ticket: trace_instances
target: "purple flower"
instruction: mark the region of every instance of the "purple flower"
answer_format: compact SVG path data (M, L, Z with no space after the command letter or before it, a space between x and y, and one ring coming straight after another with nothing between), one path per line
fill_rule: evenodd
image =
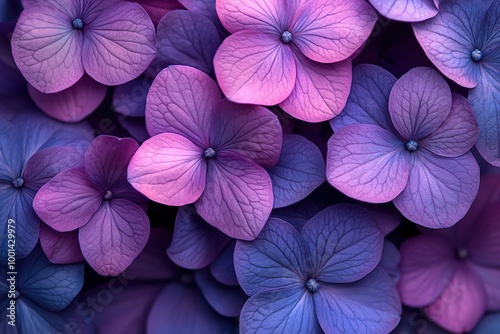
M190 67L175 65L164 69L156 78L149 92L146 109L146 125L152 138L143 143L131 160L128 171L128 179L135 188L151 199L163 204L178 206L193 203L201 217L230 237L248 240L253 239L258 235L269 215L273 204L272 182L264 167L271 167L278 162L282 139L282 133L278 118L268 110L260 106L236 105L222 98L215 82L202 72Z
M479 125L479 138L477 147L481 155L490 163L496 166L500 166L500 145L498 139L500 131L500 121L497 116L500 109L500 58L499 54L500 42L500 1L468 0L450 0L443 3L437 16L427 21L413 25L414 32L418 40L428 57L442 73L460 85L468 88L472 88L469 92L469 100L477 117Z
M12 37L12 50L15 61L24 76L33 87L44 93L53 93L61 91L73 85L86 73L99 82L106 85L116 85L124 83L138 76L145 70L156 54L154 27L145 10L137 3L115 0L98 1L94 0L42 0L30 1L20 16Z
M12 219L16 222L17 258L21 259L28 255L34 248L38 240L40 228L40 221L33 209L32 204L35 193L47 182L58 173L66 169L81 165L83 152L91 140L92 130L85 124L66 125L50 119L39 112L28 110L15 110L15 116L11 121L5 120L3 113L8 110L2 109L2 115L0 115L0 201L2 208L0 212L0 235L7 236L7 220ZM7 256L7 238L0 238L0 259L4 260Z
M390 19L395 20L409 22L419 22L433 17L437 15L439 9L439 5L442 0L369 0L370 3L384 16Z
M33 206L37 214L44 222L57 231L66 232L78 229L78 236L82 254L92 268L102 275L117 275L127 268L144 247L148 239L150 226L148 217L141 206L145 201L144 197L133 189L127 182L126 175L128 163L138 147L138 143L129 138L120 139L112 136L99 136L90 145L85 155L83 168L73 168L58 174L39 190L35 197Z
M51 264L38 246L29 256L16 264L15 287L14 296L7 298L10 293L10 286L12 282L6 279L11 278L6 269L0 271L0 292L2 296L0 300L0 327L3 333L61 333L66 332L66 325L71 316L61 311L67 307L83 287L84 269L83 264L57 265ZM15 300L15 309L17 313L15 319L15 327L7 324L11 320L8 315L10 314L9 308L12 300Z
M177 9L183 9L183 7L178 0L136 0L135 2L139 3L146 11L155 25L159 25L158 24L162 17L171 11Z
M362 65L355 68L351 93L345 109L331 124L335 132L328 143L327 178L332 185L347 195L362 201L377 203L392 201L404 216L416 223L431 228L440 228L452 226L465 215L476 195L479 183L479 167L469 150L476 143L478 130L475 117L466 99L451 92L447 84L439 74L430 68L415 68L397 80L389 73L375 65Z
M452 228L443 230L424 230L422 235L404 241L401 247L401 277L399 289L403 303L413 307L423 307L428 317L449 331L460 333L471 331L487 310L494 311L500 309L500 246L498 241L500 237L499 211L500 195L499 191L500 179L498 175L489 175L481 177L481 185L478 196L467 215Z
M222 44L216 54L214 61L216 75L222 90L229 100L240 103L271 105L279 104L285 111L294 117L305 121L316 122L330 119L339 113L344 106L348 95L351 79L351 64L349 58L367 39L377 19L375 11L364 0L330 0L308 1L261 0L253 1L221 0L216 2L217 12L225 28L232 33Z
M267 223L258 238L253 241L238 241L235 250L235 266L238 280L245 292L251 296L241 311L240 322L240 332L264 333L273 332L302 333L350 333L358 332L387 333L396 326L400 318L401 306L395 286L391 279L382 269L375 268L381 259L383 244L383 233L378 227L374 217L362 207L356 205L342 204L326 208L308 221L299 233L289 223L273 217Z

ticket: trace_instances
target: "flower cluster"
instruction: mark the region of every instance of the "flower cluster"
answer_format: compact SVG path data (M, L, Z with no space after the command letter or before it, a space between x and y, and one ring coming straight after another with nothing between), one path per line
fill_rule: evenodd
M492 0L89 0L0 0L0 325L1 333L184 333L189 334L222 333L500 333L500 2Z

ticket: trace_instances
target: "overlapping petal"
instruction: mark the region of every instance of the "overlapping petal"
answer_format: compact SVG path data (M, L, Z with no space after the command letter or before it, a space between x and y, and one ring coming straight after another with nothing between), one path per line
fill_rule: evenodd
M328 153L326 165L326 175L330 184L349 196L361 200L374 203L388 202L400 194L407 185L410 168L410 155L405 151L403 142L393 134L375 125L354 124L341 129L332 136L328 143Z
M390 19L408 22L417 22L426 20L437 15L439 9L438 5L440 0L368 0L380 14Z
M207 166L203 158L203 151L187 139L179 135L171 133L163 133L155 136L146 141L136 152L132 158L128 167L128 180L134 188L149 198L163 204L179 206L192 203L198 199L205 189Z
M81 252L78 237L78 231L76 230L65 232L59 232L51 228L45 224L40 224L40 244L43 250L50 262L58 264L66 264L80 262L84 261L84 258Z

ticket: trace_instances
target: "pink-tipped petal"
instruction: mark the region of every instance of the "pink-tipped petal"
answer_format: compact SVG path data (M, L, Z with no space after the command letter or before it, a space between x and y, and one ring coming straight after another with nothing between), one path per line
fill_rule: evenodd
M104 194L100 191L89 181L83 168L76 168L67 170L60 173L53 178L38 191L33 202L33 207L38 215L47 225L60 232L65 232L74 230L86 224L99 208L102 202Z
M113 199L104 203L85 226L81 227L79 231L79 240L83 256L96 272L104 276L115 276L123 272L141 252L148 241L150 229L149 219L142 209L131 202L123 199Z
M222 99L217 84L205 73L191 67L179 65L172 65L160 72L154 81L148 93L146 108L146 125L151 136L166 132L176 133L190 139L194 143L201 146L208 144L208 127L211 121L215 116L215 106Z
M350 60L340 62L332 64L324 64L312 61L305 57L296 57L297 73L297 77L295 86L291 93L284 101L278 105L295 118L309 122L319 122L331 119L342 111L346 103L350 91L352 75L351 70L352 66Z
M179 206L192 203L198 199L205 189L207 165L203 158L203 151L187 139L179 135L170 133L164 133L153 137L146 141L136 152L132 158L128 167L128 180L134 188L149 198L157 202L168 205Z
M82 64L82 51L83 39L81 34L73 29L70 18L65 13L50 5L35 4L25 9L20 16L12 36L12 51L14 59L21 72L30 84L40 91L46 93L53 93L61 91L75 84L84 74L84 68Z
M479 166L470 152L455 158L445 158L437 156L427 151L422 150L415 155L410 172L408 184L401 194L393 200L399 211L407 218L420 225L431 228L446 228L452 226L464 217L477 194L479 186Z
M139 4L124 1L110 7L103 11L95 20L88 24L83 46L83 64L87 73L98 82L111 86L125 83L139 76L148 66L156 55L156 38L153 24L146 12Z
M425 20L435 16L438 12L438 8L436 5L436 1L432 0L368 0L377 10L381 14L389 19L407 22L417 22Z
M72 86L60 92L51 94L45 94L39 91L31 85L28 86L28 91L30 96L39 108L48 115L58 120L65 122L77 122L83 119L95 111L105 98L107 90L107 87L95 81L87 75L84 75L79 81Z
M395 84L390 94L389 101L389 110L392 121L399 134L406 140L418 140L427 136L437 130L446 119L450 113L452 105L452 95L449 87L445 80L434 70L430 68L420 67L411 70L401 77Z
M252 240L257 237L269 217L273 204L272 184L268 173L256 163L231 153L225 153L217 156L215 161L209 161L206 183L206 190L195 204L198 213L209 223L230 237L245 240Z
M403 143L393 134L375 125L353 124L341 129L332 136L328 143L328 151L326 167L327 180L335 187L347 195L360 200L373 203L381 203L391 201L402 192L407 185L410 168L410 155L405 151Z
M370 5L364 0L316 0L312 2L303 0L300 9L298 9L298 17L291 29L293 42L305 56L315 61L325 63L330 63L345 60L358 50L368 38L378 18L376 13Z
M228 99L234 102L267 105L275 105L286 99L291 93L296 81L296 64L291 47L282 43L279 36L258 32L242 31L228 37L220 46L215 56L214 61L215 72L221 89Z
M78 237L78 231L76 230L65 232L59 232L51 228L45 224L40 224L40 243L43 250L50 262L58 264L68 264L85 261L81 252Z

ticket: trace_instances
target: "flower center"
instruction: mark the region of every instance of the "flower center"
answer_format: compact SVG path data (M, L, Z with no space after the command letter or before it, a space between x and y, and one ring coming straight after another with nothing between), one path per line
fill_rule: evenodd
M12 181L13 186L16 188L20 188L22 187L24 183L24 179L20 177L17 178Z
M459 259L464 259L468 256L468 252L467 249L463 248L460 248L459 250L458 248L457 255Z
M405 146L406 148L409 152L413 152L417 150L419 146L417 142L413 140L411 140L407 142Z
M103 197L104 197L105 200L109 200L111 199L113 195L111 191L109 190L107 190Z
M84 24L83 25L83 21L79 18L77 18L72 21L72 26L73 24L74 29L82 29Z
M204 157L208 159L214 158L216 155L216 151L212 148L211 147L207 148L204 152Z
M287 44L288 42L289 44L292 40L292 34L288 31L284 31L281 36L282 41Z
M310 278L306 283L305 285L308 290L313 293L318 291L319 287L319 285L317 281L313 278Z
M479 62L482 58L482 53L479 49L475 49L471 52L471 56L474 61Z

